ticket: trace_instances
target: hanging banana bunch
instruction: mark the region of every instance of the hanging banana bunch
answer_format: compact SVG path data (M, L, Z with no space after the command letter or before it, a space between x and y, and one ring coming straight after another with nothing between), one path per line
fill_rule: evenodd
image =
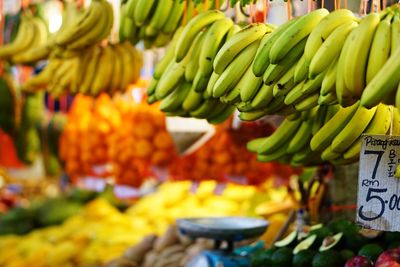
M142 66L142 56L140 52L128 42L118 44L103 46L97 45L90 47L86 53L80 57L74 57L63 59L54 57L50 59L48 65L37 75L30 78L23 86L24 91L36 91L46 88L52 96L56 98L66 93L73 94L81 93L86 95L97 96L102 92L106 92L112 94L125 91L129 85L137 81L140 77L140 70Z

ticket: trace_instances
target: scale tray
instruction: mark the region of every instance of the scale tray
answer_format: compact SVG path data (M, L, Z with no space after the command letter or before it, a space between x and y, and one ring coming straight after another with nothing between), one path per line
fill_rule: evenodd
M177 219L177 226L182 234L195 238L206 238L224 241L240 241L259 237L265 232L269 224L265 220L256 218L234 217L212 217L208 218L195 218Z

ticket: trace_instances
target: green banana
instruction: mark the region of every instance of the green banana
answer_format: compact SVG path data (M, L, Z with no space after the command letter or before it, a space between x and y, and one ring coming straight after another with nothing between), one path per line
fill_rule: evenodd
M210 76L213 71L213 62L216 55L219 49L223 44L224 38L228 33L231 29L233 25L233 21L228 18L224 18L214 22L208 30L205 39L204 44L199 49L199 69L202 74L206 77Z
M260 40L265 34L268 30L268 28L265 24L261 23L253 23L244 28L231 37L219 50L215 57L213 64L214 72L221 75L228 66L232 62L236 60L234 59L249 47L255 43L259 44ZM254 52L254 54L257 52L257 48Z
M306 37L307 37L323 18L329 14L329 11L325 9L317 9L301 17L284 31L274 43L270 50L269 57L271 63L276 64L284 58L290 50Z
M360 103L356 103L349 107L342 108L328 121L325 124L313 137L310 142L310 146L313 151L322 151L326 149L330 145L333 140L347 124L351 119L358 108L359 104Z
M351 145L363 132L371 121L375 114L377 107L372 107L374 108L369 109L359 106L359 107L348 123L339 133L333 140L331 145L334 152L341 153L347 150Z
M183 60L187 54L195 38L200 31L204 28L218 20L224 18L224 14L217 10L209 10L204 12L203 12L196 16L187 23L177 41L175 51L175 59L178 63Z
M235 85L240 79L244 73L250 66L253 60L255 54L259 45L260 41L259 40L254 42L249 45L234 58L232 62L220 75L213 88L213 97L217 98L223 95L235 86ZM218 73L217 71L214 72Z
M175 90L170 94L168 96L161 100L159 109L165 112L172 112L181 109L182 104L189 92L191 88L191 84L187 82L184 82L178 86L176 90Z

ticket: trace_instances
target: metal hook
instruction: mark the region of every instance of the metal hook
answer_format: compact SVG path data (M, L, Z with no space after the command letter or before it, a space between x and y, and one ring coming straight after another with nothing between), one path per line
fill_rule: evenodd
M240 10L242 14L246 17L250 17L250 14L248 13L246 13L245 9L244 11L244 6L240 5Z

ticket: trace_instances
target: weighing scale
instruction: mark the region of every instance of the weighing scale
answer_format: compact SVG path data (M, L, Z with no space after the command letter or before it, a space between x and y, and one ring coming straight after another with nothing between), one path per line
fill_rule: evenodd
M250 266L250 255L264 246L264 241L257 242L255 245L242 247L235 249L234 243L259 237L265 232L268 226L268 222L263 219L235 217L214 217L212 218L194 218L177 220L177 225L180 232L192 238L202 238L213 239L215 242L214 250L203 252L188 263L185 267L239 267Z

